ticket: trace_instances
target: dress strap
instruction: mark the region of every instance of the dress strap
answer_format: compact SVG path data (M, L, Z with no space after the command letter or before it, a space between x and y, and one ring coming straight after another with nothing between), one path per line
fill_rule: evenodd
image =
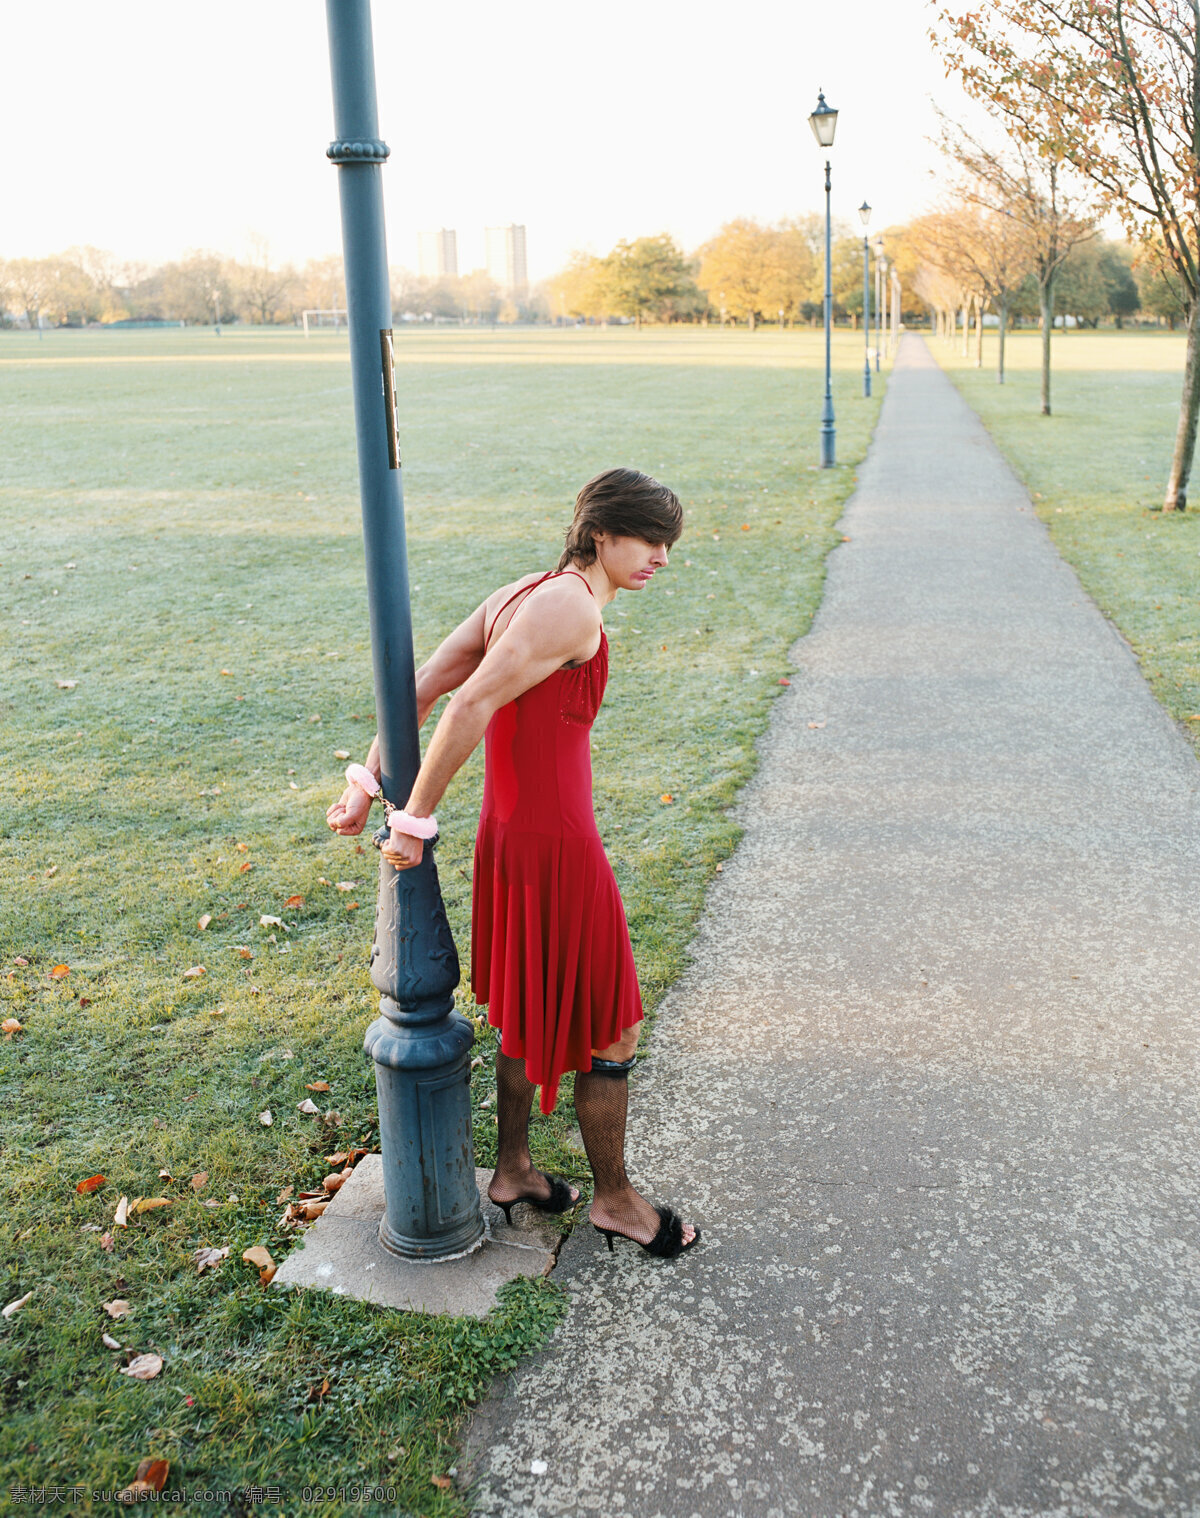
M519 598L527 596L551 578L564 574L573 574L580 578L594 600L594 594L585 577L577 571L571 570L547 572L532 584L520 588L504 602L495 615L485 634L485 653L488 648L498 620L512 603Z

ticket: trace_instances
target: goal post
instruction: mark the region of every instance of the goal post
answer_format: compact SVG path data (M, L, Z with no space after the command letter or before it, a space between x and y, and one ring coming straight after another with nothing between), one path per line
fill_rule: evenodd
M347 325L347 311L335 307L330 309L314 308L307 309L302 312L302 321L305 338L309 336L310 326L339 329Z

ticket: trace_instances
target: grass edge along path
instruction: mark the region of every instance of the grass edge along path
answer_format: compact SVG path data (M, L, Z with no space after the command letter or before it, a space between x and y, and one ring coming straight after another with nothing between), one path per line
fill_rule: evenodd
M1085 591L1130 646L1153 693L1200 755L1200 520L1196 511L1163 513L1160 492L1171 458L1184 354L1183 334L1134 331L1057 333L1054 338L1053 414L1047 418L1038 413L1040 337L1024 332L1009 335L1006 384L996 384L991 333L982 370L953 346L928 338L930 349L1025 487L1057 550L1076 572Z
M367 1510L462 1514L451 1481L460 1418L490 1383L551 1331L565 1305L553 1282L515 1282L483 1322L384 1312L325 1293L265 1293L241 1252L258 1244L281 1260L296 1238L278 1226L283 1186L318 1187L330 1153L375 1141L374 1079L360 1041L373 1012L365 970L375 858L322 830L322 810L340 786L336 747L360 757L371 734L369 656L344 347L331 335L303 344L279 334L180 334L53 334L40 345L0 333L9 468L0 489L0 593L17 635L0 653L0 751L13 787L0 815L0 865L13 888L4 908L0 998L25 1031L0 1043L3 1302L33 1295L0 1329L0 1484L123 1489L144 1457L170 1460L169 1491L284 1486L253 1512L342 1512L356 1487L394 1488L396 1499L353 1504ZM709 879L737 842L728 808L749 776L793 642L811 623L855 466L822 473L815 464L821 381L819 334L414 334L399 351L416 642L422 655L483 591L547 558L590 461L632 460L677 487L689 526L660 585L608 609L614 671L596 735L596 813L623 890L649 1013L681 970ZM453 928L465 957L471 845L481 774L476 762L446 799L438 864ZM841 456L862 458L879 405L860 400L860 342L847 335L835 350ZM566 1082L557 1113L533 1126L536 1161L586 1180ZM479 1163L490 1163L494 1037L461 987L458 1002L478 1027L473 1101ZM145 1383L122 1374L138 1351L162 1355L163 1372ZM119 1196L171 1199L114 1227ZM229 1258L198 1275L195 1249L225 1246ZM330 1084L314 1118L295 1109L322 1080ZM99 1172L108 1184L79 1196L76 1181ZM301 1501L302 1485L346 1493Z

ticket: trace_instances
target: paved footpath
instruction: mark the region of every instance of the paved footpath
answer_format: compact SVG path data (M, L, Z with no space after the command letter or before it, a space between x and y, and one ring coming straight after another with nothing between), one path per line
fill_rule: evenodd
M1131 655L1058 557L1014 477L918 337L906 336L814 628L793 651L800 672L775 709L758 776L743 795L744 841L711 890L691 966L665 1003L630 1105L635 1179L703 1224L703 1246L670 1264L578 1229L556 1271L574 1305L547 1349L514 1374L476 1418L470 1437L476 1514L619 1518L820 1518L837 1515L1200 1515L1200 1101L1200 766L1143 681Z

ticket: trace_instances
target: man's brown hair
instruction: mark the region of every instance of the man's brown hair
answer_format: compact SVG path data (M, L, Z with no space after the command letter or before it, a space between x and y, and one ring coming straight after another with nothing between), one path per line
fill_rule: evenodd
M566 533L564 550L557 567L561 570L571 565L587 566L596 560L595 535L602 532L615 536L632 536L648 543L673 545L682 534L683 512L677 496L671 489L649 476L631 468L613 468L600 473L586 483L577 495L572 523Z

